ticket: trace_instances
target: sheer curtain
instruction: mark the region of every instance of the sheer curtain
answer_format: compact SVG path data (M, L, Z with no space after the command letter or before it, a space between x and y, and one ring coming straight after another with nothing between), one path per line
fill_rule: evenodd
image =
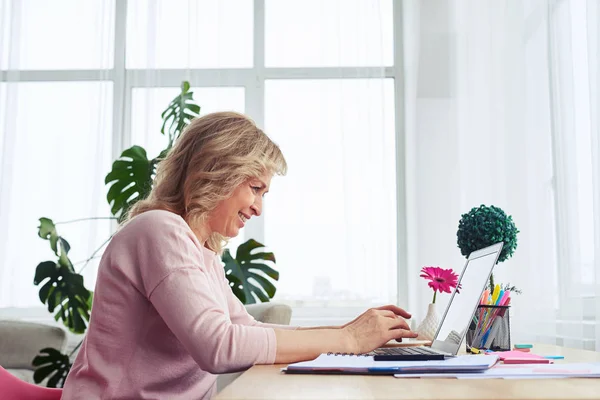
M537 341L599 350L600 291L597 254L600 241L599 207L597 98L598 10L595 2L530 0L466 1L405 1L405 28L407 81L406 104L407 165L409 232L410 303L413 310L425 310L431 294L417 274L421 266L434 264L460 271L465 261L456 245L456 232L461 214L480 204L496 205L511 215L520 231L515 256L495 267L496 281L515 285L524 292L513 300L511 327L514 341ZM449 300L443 296L442 306Z
M0 147L0 277L0 308L41 306L33 280L37 263L56 259L47 241L37 236L38 218L47 217L58 223L81 218L110 216L105 196L103 179L110 166L112 142L112 107L113 85L110 79L113 62L115 9L113 1L80 2L75 0L51 2L40 0L17 1L1 0L0 5ZM77 269L109 235L110 220L95 220L56 225L57 229L72 246L70 255ZM93 289L97 259L92 261L83 272L86 284Z
M392 0L99 0L94 2L26 0L0 0L0 221L4 228L0 234L0 308L40 306L33 280L36 264L53 257L47 242L37 237L37 219L45 215L59 222L80 218L109 216L103 180L113 161L125 148L140 144L154 158L167 143L160 131L161 113L178 93L181 81L189 81L202 114L226 109L248 113L280 146L289 162L289 176L274 179L261 218L252 219L242 233L229 244L232 249L250 237L263 243L276 254L280 278L275 299L297 307L295 323L330 323L319 318L346 320L370 305L394 301L397 294L397 200L396 131L399 70L394 49L394 17L400 14ZM85 260L114 229L110 221L98 220L57 226L72 245L72 261ZM87 287L94 287L97 258L84 270Z
M268 195L265 208L265 241L276 254L281 275L276 298L294 306L293 323L311 325L345 322L367 307L395 301L397 293L397 233L395 108L396 102L394 52L394 4L390 1L288 1L270 0L265 2L265 68L274 78L277 71L306 71L306 79L294 79L291 73L278 79L268 79L265 84L265 128L282 147L290 166L287 177L274 180L273 193Z

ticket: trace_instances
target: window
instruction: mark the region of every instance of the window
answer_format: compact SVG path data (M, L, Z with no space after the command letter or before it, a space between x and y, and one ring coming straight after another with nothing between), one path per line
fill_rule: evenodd
M204 1L170 0L151 1L143 0L127 0L127 67L152 69L163 68L250 68L253 63L252 43L253 37L253 0L216 0Z
M25 1L5 1L0 9L0 21L4 22L0 32L4 37L4 51L0 51L0 69L30 70L101 69L112 68L114 50L114 19L115 5L114 0L79 1L75 0L55 0L50 2L45 0L29 0Z
M355 0L335 1L307 0L303 1L293 0L265 0L265 66L270 67L369 67L393 66L393 13L391 1L375 1Z
M265 219L265 242L278 254L278 263L282 266L279 287L282 296L291 300L302 300L304 304L355 305L392 301L396 294L396 276L394 267L396 254L396 231L395 160L393 79L329 79L325 80L270 80L266 82L265 99L265 126L282 148L290 166L289 175L275 181L266 207L268 215Z
M271 193L266 197L263 217L251 219L242 234L228 245L233 250L249 237L265 243L276 255L281 276L276 299L295 305L346 307L376 301L395 301L397 290L396 207L396 80L402 70L394 65L394 12L392 0L175 0L98 0L90 2L29 0L24 2L11 0L0 11L0 43L0 99L9 98L20 113L12 114L0 106L0 149L5 156L15 147L16 170L3 155L0 169L3 191L9 182L11 194L1 193L0 220L12 237L0 250L0 265L18 261L26 268L0 268L0 306L40 306L31 280L37 263L52 255L44 248L47 244L35 236L35 219L45 215L60 220L109 215L103 178L120 151L134 144L142 145L152 158L164 147L165 138L160 135L161 115L183 79L190 81L203 113L229 109L247 113L280 145L289 163L289 177L274 178ZM66 239L73 238L73 260L85 259L111 231L106 220L64 225ZM32 197L20 202L22 191L64 194L43 200ZM86 268L86 283L93 286L94 266ZM18 135L8 128L21 124ZM43 153L27 152L30 147ZM18 95L10 93L18 85ZM23 214L32 221L22 222Z

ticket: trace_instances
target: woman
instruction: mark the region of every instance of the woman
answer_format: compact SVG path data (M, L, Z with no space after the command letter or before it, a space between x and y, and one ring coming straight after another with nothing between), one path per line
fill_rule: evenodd
M65 383L63 399L125 399L136 398L181 399L212 398L216 392L216 374L244 370L255 364L287 363L312 359L324 352L362 353L370 351L392 339L415 336L403 319L411 316L403 310L392 305L370 310L342 327L298 328L259 323L251 317L229 287L219 256L226 238L235 237L250 217L261 215L263 195L268 192L272 175L286 173L286 163L280 149L247 117L230 111L205 115L191 122L159 167L154 186L148 198L137 203L130 211L128 221L113 238L100 262L93 304L93 312L84 342Z

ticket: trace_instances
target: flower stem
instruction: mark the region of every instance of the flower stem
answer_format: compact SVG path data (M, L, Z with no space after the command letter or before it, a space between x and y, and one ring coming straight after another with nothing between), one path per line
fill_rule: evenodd
M432 304L435 304L436 300L437 291L435 290L434 289L434 294L432 302Z

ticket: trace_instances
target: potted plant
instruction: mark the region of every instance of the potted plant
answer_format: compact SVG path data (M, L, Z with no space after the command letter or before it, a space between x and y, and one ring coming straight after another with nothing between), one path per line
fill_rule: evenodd
M481 205L482 206L472 208L469 212L462 215L459 224L457 235L457 243L463 256L468 257L471 252L481 249L499 242L505 242L497 262L503 262L512 256L517 246L517 235L519 232L513 221L512 216L508 215L500 208L492 205L491 206ZM495 284L493 274L490 274L489 290L493 293ZM514 292L520 292L516 288L506 285L506 289L510 289Z

